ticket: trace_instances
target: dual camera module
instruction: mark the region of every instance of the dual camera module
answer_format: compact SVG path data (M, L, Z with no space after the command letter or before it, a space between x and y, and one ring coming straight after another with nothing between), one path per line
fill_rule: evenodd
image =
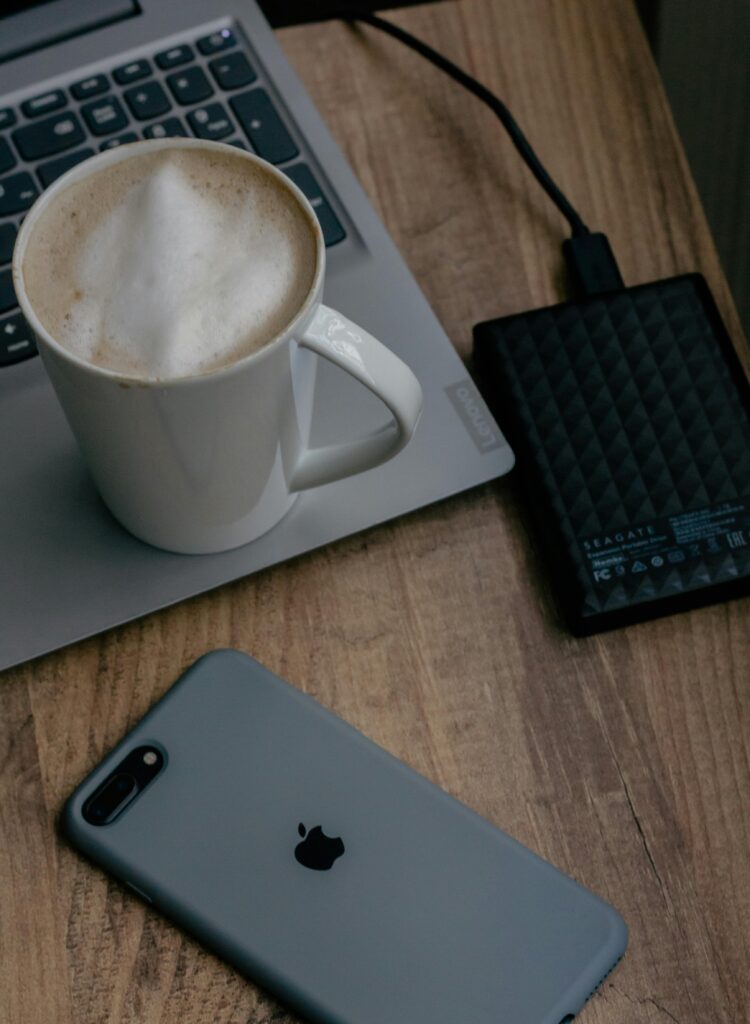
M98 826L110 824L150 783L163 768L165 761L163 753L156 747L151 745L144 745L134 749L123 759L84 803L82 813L85 820L90 824Z

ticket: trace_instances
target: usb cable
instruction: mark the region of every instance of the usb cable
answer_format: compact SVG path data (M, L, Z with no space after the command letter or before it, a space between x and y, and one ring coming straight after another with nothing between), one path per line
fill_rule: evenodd
M519 125L504 102L486 87L447 58L421 40L380 16L367 12L343 11L336 15L344 20L364 23L389 35L415 51L465 88L490 108L500 121L517 151L539 184L568 222L572 234L562 244L563 256L567 266L572 290L579 296L595 295L624 288L623 281L606 235L600 232L592 232L545 168Z

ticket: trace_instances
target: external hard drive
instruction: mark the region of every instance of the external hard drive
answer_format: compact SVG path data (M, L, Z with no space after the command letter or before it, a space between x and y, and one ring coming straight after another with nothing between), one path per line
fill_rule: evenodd
M701 276L693 273L479 324L474 331L474 358L486 399L515 449L530 511L549 562L561 606L573 632L582 635L750 592L750 388L707 285Z

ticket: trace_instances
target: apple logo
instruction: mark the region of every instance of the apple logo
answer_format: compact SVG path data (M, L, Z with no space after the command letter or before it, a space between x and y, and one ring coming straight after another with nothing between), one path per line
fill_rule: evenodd
M298 827L298 833L304 840L295 847L295 857L298 862L309 869L320 871L329 871L335 860L345 852L345 847L340 837L332 838L325 835L320 826L316 826L308 831L301 822Z

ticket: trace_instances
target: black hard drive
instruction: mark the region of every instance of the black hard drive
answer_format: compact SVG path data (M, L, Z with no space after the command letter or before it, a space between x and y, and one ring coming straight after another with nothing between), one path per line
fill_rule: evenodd
M750 592L750 388L707 285L701 276L693 273L479 324L474 330L474 357L484 395L515 449L532 519L548 558L562 609L573 632L581 635Z

